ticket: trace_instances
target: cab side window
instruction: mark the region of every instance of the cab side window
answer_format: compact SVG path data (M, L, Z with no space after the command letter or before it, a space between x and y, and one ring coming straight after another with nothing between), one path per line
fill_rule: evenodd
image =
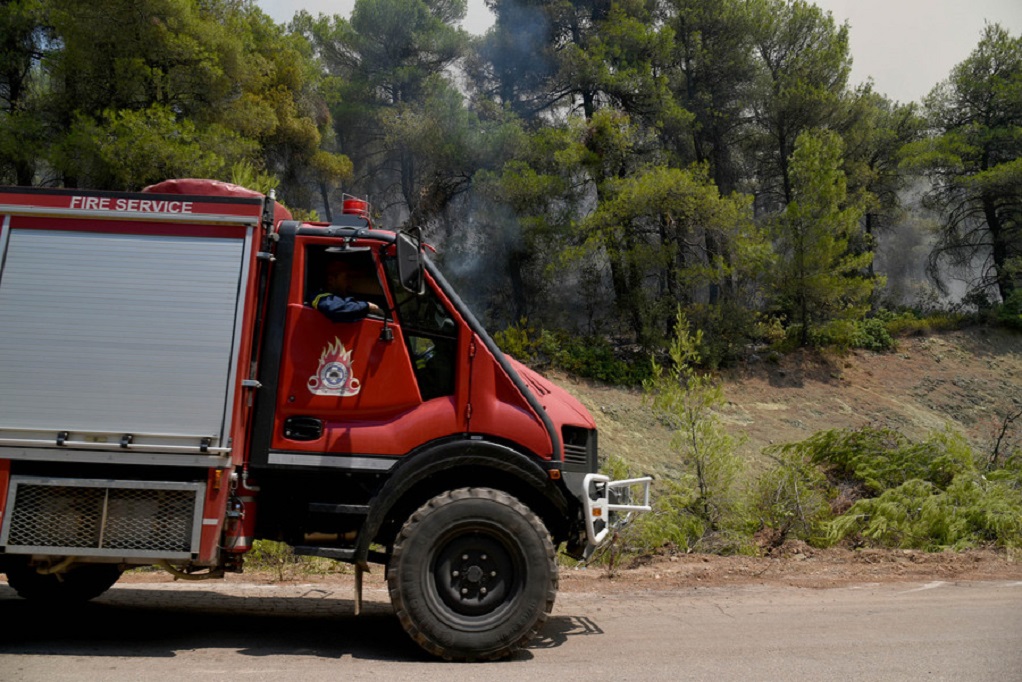
M303 299L308 305L321 293L330 293L340 296L349 296L355 299L373 303L387 311L387 301L372 254L369 250L356 248L342 249L336 247L310 246L306 248L306 264ZM330 291L328 273L338 269L345 271L345 291Z
M397 265L395 258L387 258L383 261L397 309L397 314L423 401L454 394L455 386L458 329L453 316L431 289L427 288L425 293L421 296L410 293L401 286L398 278Z

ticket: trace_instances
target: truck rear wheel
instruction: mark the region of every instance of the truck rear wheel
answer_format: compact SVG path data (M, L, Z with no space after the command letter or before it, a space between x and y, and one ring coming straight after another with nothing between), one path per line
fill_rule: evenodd
M490 488L466 488L439 494L416 511L404 525L395 542L388 570L388 585L393 606L404 629L426 651L449 660L489 660L506 657L529 641L546 621L555 599L559 579L554 551L547 529L537 515L512 496Z
M23 598L53 605L80 603L90 600L104 593L117 582L123 571L115 564L83 564L61 574L39 574L33 566L25 562L12 564L6 571L8 584Z

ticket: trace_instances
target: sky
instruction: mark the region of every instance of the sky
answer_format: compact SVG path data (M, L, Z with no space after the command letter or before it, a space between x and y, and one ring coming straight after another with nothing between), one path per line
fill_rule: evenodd
M952 67L966 59L978 43L985 23L999 23L1016 37L1022 34L1022 0L815 0L815 4L832 13L837 23L848 21L853 62L851 86L873 79L875 91L904 103L920 100L936 85L948 76ZM322 13L349 16L355 0L257 0L257 4L277 22L284 23L302 8L315 16ZM468 0L468 13L463 26L472 33L483 34L494 20L482 0Z

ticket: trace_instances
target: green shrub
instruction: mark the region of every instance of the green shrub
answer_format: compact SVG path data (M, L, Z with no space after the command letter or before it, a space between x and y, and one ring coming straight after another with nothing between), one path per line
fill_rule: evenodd
M869 318L859 322L855 340L855 347L878 352L890 351L896 348L896 344L883 321L875 318Z
M831 430L818 433L801 442L780 447L778 451L803 455L813 462L824 466L834 479L850 479L869 493L878 494L914 479L920 479L943 488L950 484L955 476L975 469L974 455L961 435L949 431L933 435L921 443L913 443L900 433L891 429L867 427L853 430Z
M933 312L920 317L913 312L907 311L897 314L892 314L888 317L882 318L889 334L893 337L899 337L925 335L935 332L952 331L964 328L973 322L973 317L960 312L947 311Z
M1022 492L1000 481L990 481L971 472L957 475L945 491L928 481L913 479L874 498L858 500L847 513L830 523L830 540L838 541L852 537L881 547L922 549L932 551L951 548L958 550L984 544L1012 547L1022 546Z
M881 352L889 351L896 348L896 343L882 319L869 318L862 320L834 320L818 327L812 328L809 335L810 344L816 347L846 350L855 348ZM788 331L797 339L800 331L794 328Z
M265 540L256 540L251 551L246 556L246 568L257 571L265 571L274 573L279 581L293 578L299 571L299 565L301 561L301 557L295 555L291 547L284 543Z
M607 338L600 336L578 336L563 330L538 330L528 326L524 321L494 334L494 339L503 352L537 369L556 368L582 378L588 378L615 385L638 385L650 375L649 363L645 356L627 353L613 346Z
M532 339L536 331L527 325L527 321L523 320L516 324L493 334L494 341L504 353L513 357L523 363L531 365L536 362L536 342Z
M752 491L753 514L758 522L760 535L771 546L779 546L791 538L803 540L817 546L826 544L826 525L832 518L830 499L835 496L834 490L819 467L802 453L767 449L775 464L756 481Z
M999 306L996 313L996 317L999 324L1012 329L1022 330L1022 289L1013 292L1002 305Z
M246 556L245 568L249 571L257 571L273 573L278 581L290 580L309 575L345 574L351 571L349 565L330 559L295 555L293 549L286 543L266 540L256 540L251 551Z
M625 553L632 555L652 554L659 552L688 552L695 548L707 532L707 520L692 511L697 505L698 497L692 477L684 476L676 480L661 479L656 482L652 511L637 515L621 532L619 542Z

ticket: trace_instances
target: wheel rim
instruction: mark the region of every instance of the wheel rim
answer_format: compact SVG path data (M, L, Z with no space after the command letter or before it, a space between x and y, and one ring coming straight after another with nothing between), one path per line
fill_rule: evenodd
M435 545L435 549L425 567L429 586L428 600L434 613L447 624L462 630L484 630L503 620L507 612L512 608L526 581L526 570L522 551L515 539L500 529L476 524L449 530Z

